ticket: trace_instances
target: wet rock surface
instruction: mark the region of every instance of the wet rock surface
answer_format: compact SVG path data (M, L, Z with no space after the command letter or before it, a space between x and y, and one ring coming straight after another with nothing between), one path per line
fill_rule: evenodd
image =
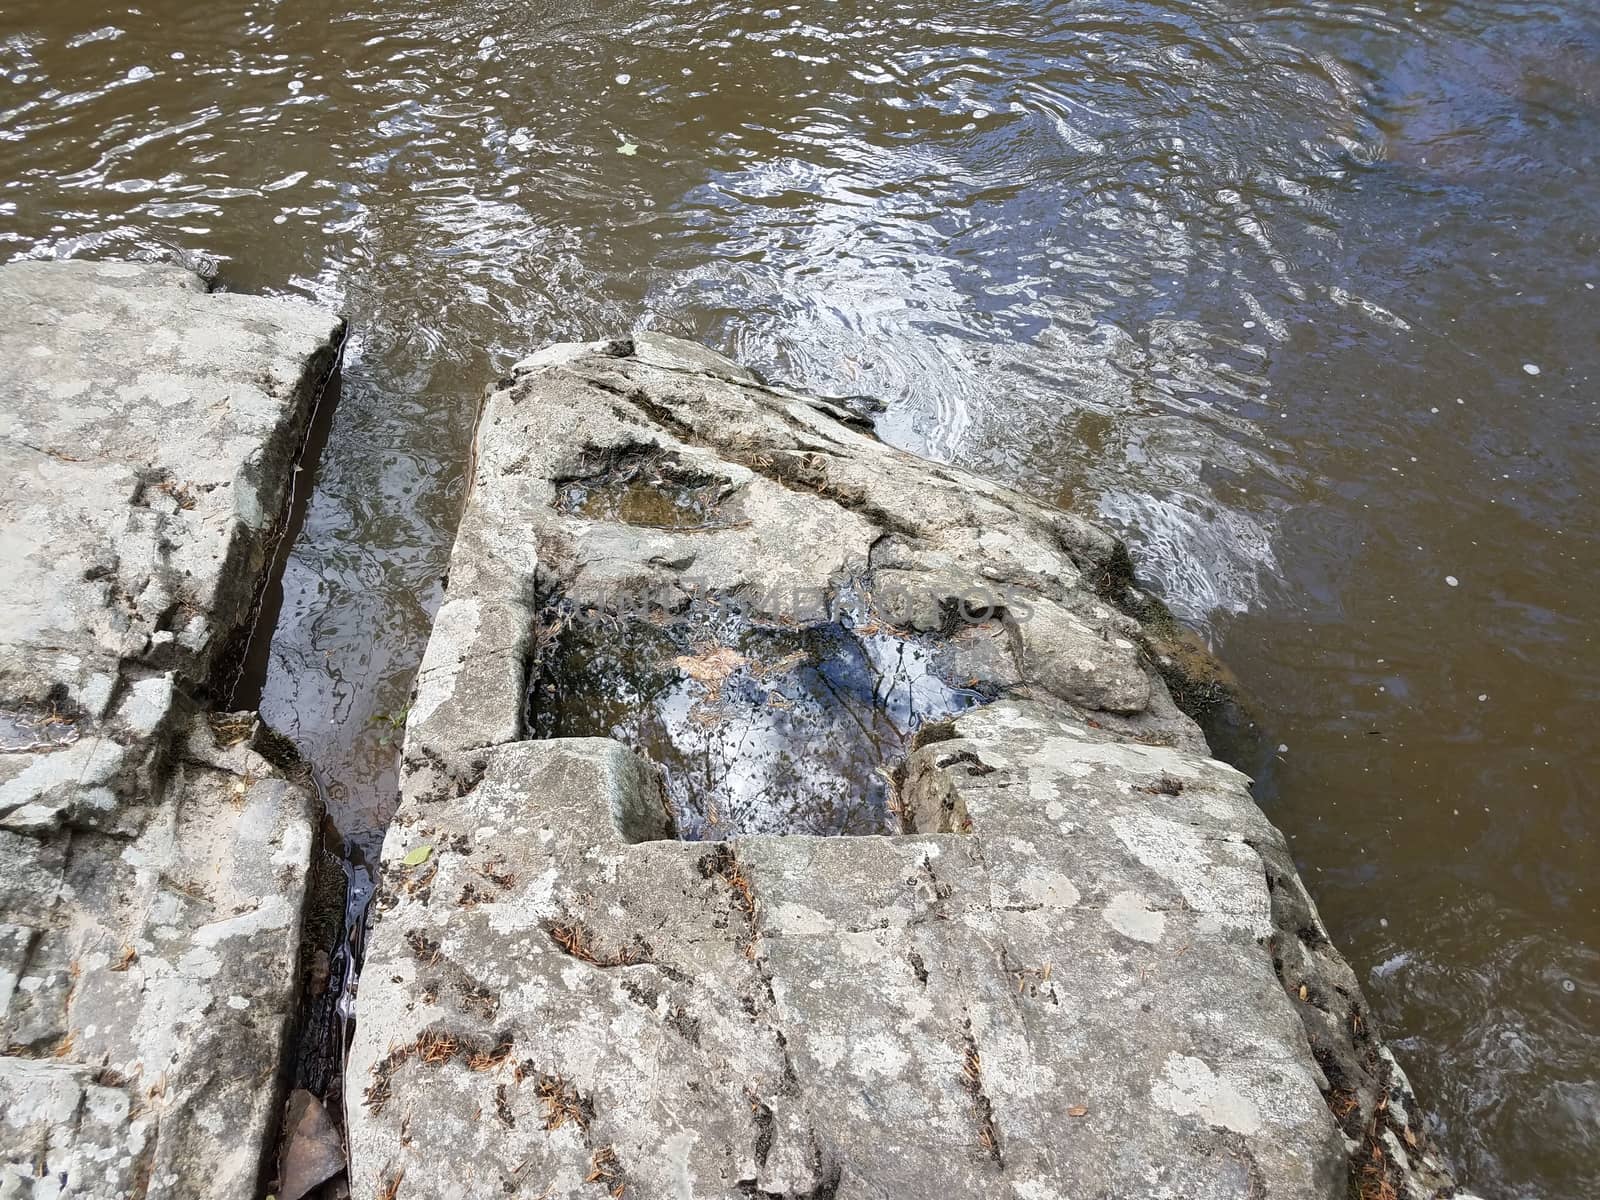
M336 365L343 323L306 303L210 293L192 272L160 264L57 262L0 267L0 457L0 535L6 567L0 589L0 1196L253 1197L281 1097L279 1070L294 1012L302 903L315 819L310 791L284 772L253 714L213 712L207 689L225 695L233 643L248 623L288 504L294 464L318 395Z
M1099 528L970 475L887 448L832 403L765 387L738 366L689 343L648 335L627 341L550 347L526 361L490 396L445 600L418 681L404 745L401 812L386 842L347 1082L355 1196L614 1196L1283 1198L1454 1194L1348 969L1329 942L1278 833L1170 696L1167 657L1118 544ZM886 815L874 836L810 837L804 817L822 798L760 774L761 820L713 830L695 781L641 726L667 697L743 728L772 696L757 684L792 651L751 642L750 631L836 624L848 596L852 623L923 653L928 675L977 699L944 712L889 711L895 734L842 770L879 773ZM637 622L657 630L643 668L630 667ZM748 746L757 760L779 735L764 727ZM781 744L804 770L804 735ZM611 703L585 730L571 715ZM563 719L541 724L541 694L560 711Z

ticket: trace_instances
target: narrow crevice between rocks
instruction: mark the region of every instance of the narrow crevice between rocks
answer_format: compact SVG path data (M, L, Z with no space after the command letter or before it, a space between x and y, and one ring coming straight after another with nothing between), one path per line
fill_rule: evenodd
M262 723L254 748L313 798L316 827L301 923L300 952L297 967L298 1001L276 1087L275 1122L265 1143L269 1149L260 1166L259 1194L269 1194L278 1178L292 1131L285 1120L289 1095L300 1090L311 1094L333 1118L341 1136L344 1126L343 1066L345 1031L341 1008L345 991L353 985L358 955L347 910L350 868L343 839L328 813L325 790L312 765L303 758L292 740ZM206 691L230 708L258 709L269 666L271 647L282 605L283 575L308 513L315 475L338 408L344 352L349 340L347 327L341 327L339 338L293 387L312 393L307 420L294 444L265 449L264 462L282 455L289 464L285 499L279 516L263 539L264 565L254 585L247 616L224 644ZM264 387L290 386L268 378Z
M982 1059L969 1018L964 1022L963 1033L962 1085L972 1099L977 1130L977 1144L981 1151L992 1160L998 1169L1005 1170L999 1131L995 1121L993 1105L984 1088Z
M340 396L343 357L349 334L346 329L330 351L331 360L322 366L314 384L302 379L296 387L311 387L313 398L303 434L287 458L293 465L288 478L288 496L282 512L264 540L266 567L256 587L248 614L219 657L211 691L230 709L257 709L268 670L271 643L282 607L282 581L287 560L303 527L312 494L312 481L330 432Z

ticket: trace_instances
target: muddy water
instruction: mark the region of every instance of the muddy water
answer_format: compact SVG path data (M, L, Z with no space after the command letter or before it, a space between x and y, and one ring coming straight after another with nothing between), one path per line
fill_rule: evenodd
M1259 698L1269 733L1259 786L1473 1184L1492 1195L1573 1198L1600 1195L1600 1019L1596 589L1600 277L1600 18L1587 0L1272 4L1255 0L732 4L715 1L352 3L147 0L135 8L9 0L0 14L0 258L178 254L235 288L304 294L342 306L354 320L341 397L287 570L263 706L313 758L358 866L392 808L394 743L446 556L477 396L516 354L541 341L647 325L702 339L792 383L885 399L884 436L930 456L964 462L1129 529L1144 573L1207 632Z

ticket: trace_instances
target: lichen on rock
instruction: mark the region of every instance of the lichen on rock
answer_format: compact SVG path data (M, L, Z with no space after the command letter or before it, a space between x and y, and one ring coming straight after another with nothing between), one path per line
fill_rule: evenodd
M289 497L292 471L315 401L337 358L343 322L306 302L210 294L192 272L155 264L63 262L0 266L0 460L0 538L5 566L0 593L0 1196L253 1198L277 1117L282 1064L295 1013L301 910L315 818L312 795L263 756L256 714L214 712L204 697L223 673L231 640L248 625Z

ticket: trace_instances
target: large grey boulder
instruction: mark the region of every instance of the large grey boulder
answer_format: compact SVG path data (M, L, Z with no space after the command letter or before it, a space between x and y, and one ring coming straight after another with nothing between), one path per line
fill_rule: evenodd
M211 294L191 271L150 263L16 263L0 271L0 548L0 1140L0 1197L253 1197L277 1116L279 1067L294 1016L302 904L315 820L312 796L259 752L253 715L212 713L204 697L248 622L287 511L296 459L317 397L336 365L343 322L306 302Z
M676 339L647 337L540 351L489 396L445 599L418 680L404 744L401 812L386 841L347 1077L354 1196L704 1197L1331 1198L1382 1185L1410 1198L1448 1195L1451 1186L1419 1125L1404 1077L1377 1039L1355 980L1332 947L1278 834L1171 698L1161 622L1129 580L1123 549L1097 527L973 476L890 449L838 405L764 386L735 363Z

